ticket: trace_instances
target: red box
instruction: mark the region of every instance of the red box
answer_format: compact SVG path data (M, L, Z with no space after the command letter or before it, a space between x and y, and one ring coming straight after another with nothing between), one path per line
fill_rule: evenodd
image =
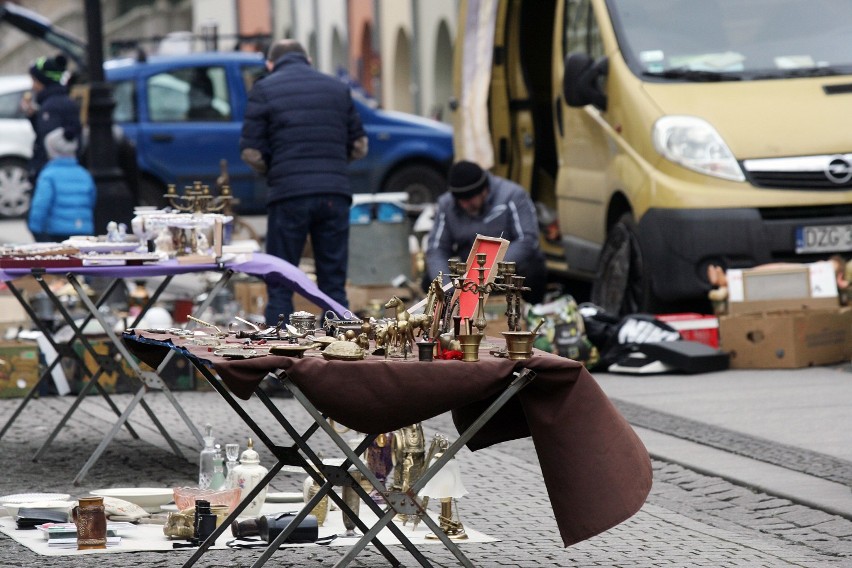
M719 322L717 317L710 315L706 315L695 313L676 313L674 314L664 314L655 316L660 320L677 329L683 339L703 343L714 348L719 348Z

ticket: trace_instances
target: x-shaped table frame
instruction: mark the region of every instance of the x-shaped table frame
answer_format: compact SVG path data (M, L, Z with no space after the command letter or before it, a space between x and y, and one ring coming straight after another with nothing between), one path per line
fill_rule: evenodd
M82 323L78 325L44 278L45 270L33 269L31 274L74 334L65 344L59 344L18 287L11 280L6 284L37 328L41 331L59 355L45 369L0 431L0 438L6 433L45 381L50 380L53 370L63 357L75 358L88 380L66 412L33 457L33 461L38 461L44 454L92 389L96 389L118 418L74 478L73 485L79 485L122 427L126 427L131 436L138 439L138 435L127 421L137 405L142 407L174 453L185 460L184 454L143 397L151 390L159 390L166 396L199 444L203 445L203 437L159 375L174 354L170 352L155 372L143 370L113 329L100 308L124 278L119 277L111 278L105 289L95 301L89 298L78 276L69 272L63 276L74 289L87 313ZM97 352L83 331L93 318L99 323L113 348L117 350L132 372L132 376L140 385L128 405L121 411L100 383L101 378L107 370L115 366L109 355L102 355ZM130 327L135 327L156 302L172 280L173 275L166 275L144 305ZM226 286L233 274L232 270L226 268L196 312L203 313L212 302L221 289ZM73 349L74 342L79 342L98 367L93 373L89 370L83 357ZM189 330L195 323L190 321L186 326Z
M294 442L290 447L277 445L237 401L210 367L196 357L185 353L195 367L232 408L260 441L270 450L277 460L264 477L205 541L182 567L192 567L217 539L284 466L299 466L320 485L319 490L268 546L251 567L258 568L264 565L326 494L352 519L363 535L334 566L346 567L371 541L392 566L401 566L400 562L378 538L379 532L386 526L422 567L433 566L400 527L391 521L398 514L419 516L464 567L475 567L458 547L441 529L423 508L417 494L425 485L507 402L534 379L535 373L528 369L520 370L504 390L438 459L427 466L418 480L405 492L387 490L360 457L377 435L369 435L353 450L316 407L282 369L275 373L278 379L310 415L315 422L303 432L299 432L262 389L257 388L254 393ZM309 444L309 438L321 428L346 457L341 465L326 465ZM334 490L334 486L350 486L379 519L369 528ZM384 498L387 505L382 509L347 471L353 465Z

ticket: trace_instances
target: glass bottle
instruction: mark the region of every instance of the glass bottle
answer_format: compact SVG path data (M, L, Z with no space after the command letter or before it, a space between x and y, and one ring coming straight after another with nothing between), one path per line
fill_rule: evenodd
M199 460L199 480L198 484L200 489L206 489L210 488L214 473L214 460L216 452L214 445L215 439L212 434L212 425L206 424L205 429L204 446L200 453Z
M210 489L217 490L223 488L225 485L226 480L224 471L225 467L224 459L221 452L221 448L219 444L214 445L213 472L210 485Z
M226 486L229 488L235 487L231 483L232 477L231 473L238 464L239 451L240 447L239 444L234 443L230 443L225 445L226 456L227 460L225 473L226 479Z

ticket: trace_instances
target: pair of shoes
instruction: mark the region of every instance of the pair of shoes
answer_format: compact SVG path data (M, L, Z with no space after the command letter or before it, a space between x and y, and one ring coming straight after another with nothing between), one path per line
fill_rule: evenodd
M260 384L259 387L268 397L288 398L292 398L293 396L291 392L281 384L275 376L270 374L265 377Z

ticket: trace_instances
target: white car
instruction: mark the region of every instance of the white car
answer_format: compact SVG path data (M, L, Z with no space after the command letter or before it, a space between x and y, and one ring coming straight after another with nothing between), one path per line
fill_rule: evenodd
M16 75L12 76L0 76L0 217L19 217L25 215L29 208L33 188L28 178L28 162L31 157L35 135L30 122L20 109L20 102L24 93L31 90L32 84L30 75Z

